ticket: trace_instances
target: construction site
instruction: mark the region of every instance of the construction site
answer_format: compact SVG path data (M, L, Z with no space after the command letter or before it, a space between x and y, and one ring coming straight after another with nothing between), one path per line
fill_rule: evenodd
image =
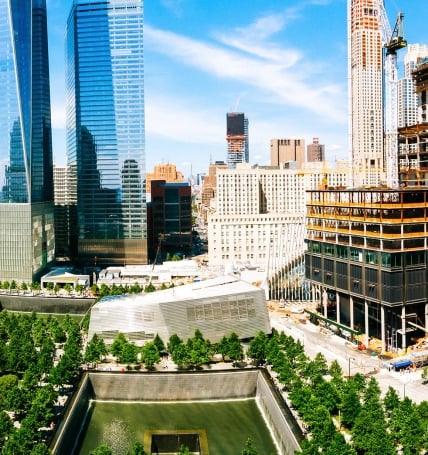
M311 282L313 295L317 296L318 307L310 316L320 324L349 339L361 350L368 350L391 359L400 358L399 369L408 366L422 366L428 363L428 291L427 284L428 262L428 130L427 115L428 73L428 50L413 44L406 55L404 76L399 84L398 69L398 54L408 46L404 33L404 13L398 13L394 27L390 27L383 0L354 0L349 2L348 18L350 65L350 139L352 167L352 185L347 189L324 186L307 192L305 275Z

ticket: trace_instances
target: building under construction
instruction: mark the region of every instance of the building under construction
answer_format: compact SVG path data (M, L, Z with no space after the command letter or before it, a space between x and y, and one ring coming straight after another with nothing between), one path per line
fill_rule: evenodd
M390 31L383 0L348 0L350 103L350 142L353 167L353 188L335 189L325 186L321 189L308 192L306 233L305 276L311 280L313 292L321 307L321 313L313 315L331 324L348 336L363 334L360 339L368 347L372 337L379 341L379 349L383 352L395 352L403 350L428 333L428 289L427 285L428 259L428 150L427 145L428 129L426 114L428 79L428 63L422 60L412 72L418 99L417 124L398 129L397 96L397 51L407 45L402 32L403 14L399 13L394 31Z
M338 190L316 190L308 192L307 213L307 250L305 258L306 276L311 278L313 288L321 303L324 317L349 328L350 333L364 332L366 347L371 337L381 340L382 351L405 348L413 343L412 338L424 335L424 327L428 327L428 286L427 282L428 262L428 188L387 189L364 190L360 189Z
M243 113L232 112L227 114L226 123L227 121L227 133L226 137L227 143L227 163L229 168L235 168L238 163L249 163L249 150L248 127L248 120Z
M420 61L419 65L412 72L415 90L418 96L418 120L416 124L404 127L399 129L399 177L401 186L424 186L428 185L428 123L427 119L428 77L428 58Z

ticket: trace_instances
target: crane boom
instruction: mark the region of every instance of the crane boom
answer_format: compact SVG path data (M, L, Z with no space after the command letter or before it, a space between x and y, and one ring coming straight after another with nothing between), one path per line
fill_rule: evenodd
M407 46L407 42L404 38L404 13L398 13L395 25L393 30L389 42L385 46L387 50L387 55L391 53L396 53L398 50Z
M395 25L391 33L383 6L379 3L381 22L383 25L383 33L384 47L386 50L384 64L385 102L385 113L384 117L385 125L385 139L384 137L385 151L386 183L389 188L398 188L398 92L397 51L407 46L407 42L404 38L404 13L398 13Z

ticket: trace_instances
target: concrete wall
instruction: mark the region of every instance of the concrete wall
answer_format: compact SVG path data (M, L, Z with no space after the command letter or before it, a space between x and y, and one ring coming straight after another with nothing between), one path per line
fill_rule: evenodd
M86 312L95 301L93 298L55 297L31 296L18 296L0 294L0 308L5 310L25 312L51 313L56 314L85 314Z
M216 400L255 397L272 432L272 436L276 442L280 455L291 455L300 449L298 441L302 435L289 410L272 384L268 375L264 370L253 369L243 370L226 370L207 372L166 372L162 373L118 372L89 372L83 376L78 392L70 404L62 422L58 427L51 446L53 455L72 455L80 434L83 429L91 399L127 401L169 401L192 400Z

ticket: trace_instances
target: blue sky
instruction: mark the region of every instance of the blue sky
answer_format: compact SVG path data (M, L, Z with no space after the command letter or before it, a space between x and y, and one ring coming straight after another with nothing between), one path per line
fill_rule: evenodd
M148 172L158 163L173 163L186 175L207 172L210 162L226 159L226 113L234 110L245 113L249 122L250 163L264 165L269 164L269 142L271 138L303 138L310 144L315 136L326 146L326 156L329 161L348 158L347 66L347 0L145 0L145 33L146 164ZM59 166L65 164L65 120L64 31L72 0L47 0L48 14L54 157ZM399 11L403 12L405 36L409 44L417 43L428 44L428 0L384 0L392 29ZM405 51L400 51L399 60L403 58Z

